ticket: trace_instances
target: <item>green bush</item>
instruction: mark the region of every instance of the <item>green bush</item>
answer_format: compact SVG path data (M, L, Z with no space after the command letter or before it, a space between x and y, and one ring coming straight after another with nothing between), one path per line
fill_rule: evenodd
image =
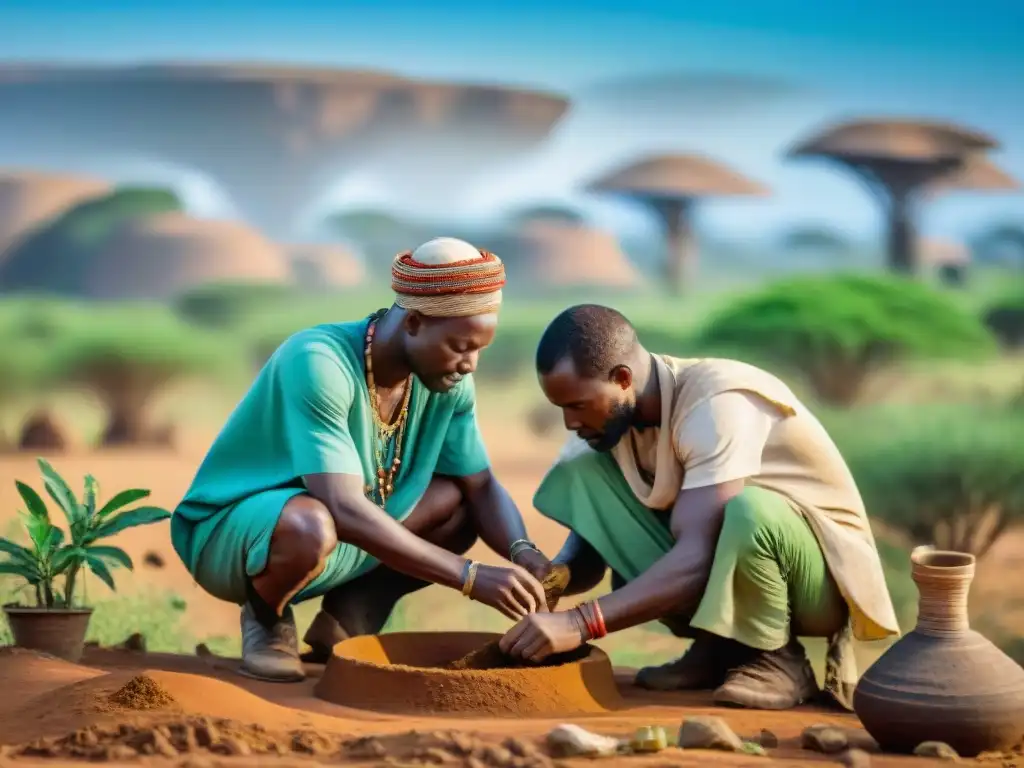
M157 305L117 305L93 309L88 321L62 334L54 344L49 376L60 383L81 385L92 391L106 407L108 420L101 442L106 445L148 442L153 434L146 422L147 410L155 397L174 381L188 377L212 378L237 372L238 358L233 354L235 347L219 334L186 323L165 307Z
M983 320L986 326L1006 349L1018 349L1024 347L1024 290L1017 294L1009 296L992 304L984 313Z
M293 286L269 284L206 284L188 291L177 297L174 303L175 311L183 318L196 324L215 328L237 328L258 316L271 312L280 312L298 304L306 299Z
M38 228L14 247L0 265L0 289L8 292L25 291L74 296L82 293L85 278L98 250L102 248L119 224L136 217L182 209L182 204L173 192L161 189L125 187L79 204Z
M863 496L870 515L908 536L914 544L927 544L983 556L1006 529L1024 518L1024 416L1004 409L924 412L915 420L863 419L859 436L836 437Z
M817 396L826 403L848 406L858 399L870 374L903 358L980 357L993 351L994 341L977 318L937 290L910 279L888 276L843 275L835 277L801 278L778 283L731 304L713 316L696 340L703 347L729 347L756 360L786 366L804 375Z

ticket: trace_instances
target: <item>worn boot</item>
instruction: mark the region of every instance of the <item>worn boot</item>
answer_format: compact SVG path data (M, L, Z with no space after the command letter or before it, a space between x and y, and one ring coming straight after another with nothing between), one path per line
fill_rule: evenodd
M332 655L334 645L351 637L335 618L323 610L319 610L303 638L304 641L311 649L300 657L302 661L308 663L325 664Z
M297 632L293 614L290 608L272 628L268 628L258 621L251 605L246 602L241 615L242 655L241 673L251 677L274 682L292 682L304 680L305 674L299 655Z
M677 660L659 666L642 668L637 674L634 685L651 690L708 690L716 688L724 682L728 670L735 660L737 643L708 633L700 632L686 653Z
M819 691L814 674L803 647L797 640L793 639L783 648L773 651L752 651L747 661L730 670L725 681L713 694L714 704L755 709L776 710L789 709L816 697Z

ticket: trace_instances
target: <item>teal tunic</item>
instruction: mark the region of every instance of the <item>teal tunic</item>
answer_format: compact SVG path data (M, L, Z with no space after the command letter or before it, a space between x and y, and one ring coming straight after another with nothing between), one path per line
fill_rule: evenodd
M364 343L369 317L356 322L321 325L300 332L287 339L268 361L211 446L182 502L174 511L170 524L173 547L199 585L219 599L242 604L246 601L246 578L259 574L266 566L272 532L287 501L306 490L302 478L307 474L336 473L361 476L364 486L375 480L376 468L373 456L374 426L365 376ZM414 376L399 473L384 510L397 521L405 520L424 493L434 474L466 476L488 469L489 462L476 419L474 381L468 375L450 393L431 393ZM340 542L329 556L323 571L294 598L293 603L311 599L374 568L379 563L362 549Z

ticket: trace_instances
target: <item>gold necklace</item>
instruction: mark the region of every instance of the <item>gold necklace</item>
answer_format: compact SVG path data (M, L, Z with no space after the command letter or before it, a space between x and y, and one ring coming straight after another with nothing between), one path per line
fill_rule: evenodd
M375 426L374 455L376 470L376 489L373 484L368 484L365 489L368 494L376 491L376 503L383 508L389 496L393 493L395 481L401 464L401 452L412 386L412 375L407 378L402 402L396 419L390 424L385 423L380 414L380 405L373 374L371 349L377 321L382 313L378 313L371 320L367 329L364 352L367 384L373 421ZM395 441L395 446L391 461L387 467L387 448L393 437Z

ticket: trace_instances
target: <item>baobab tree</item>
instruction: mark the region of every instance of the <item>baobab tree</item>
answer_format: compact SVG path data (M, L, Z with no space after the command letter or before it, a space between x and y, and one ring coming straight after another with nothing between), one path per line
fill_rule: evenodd
M679 293L695 278L697 251L693 228L693 213L697 202L702 198L722 196L767 196L770 192L765 186L747 178L727 166L703 156L683 154L647 157L620 168L588 185L588 191L627 197L644 203L657 214L665 229L667 247L666 278L671 291Z
M888 264L896 272L913 273L917 268L914 219L917 205L922 199L957 189L1004 189L1016 183L992 165L982 154L998 147L995 139L973 130L951 124L927 121L891 120L863 120L836 125L796 145L787 152L789 158L817 157L833 161L853 171L862 178L884 208L888 221Z

